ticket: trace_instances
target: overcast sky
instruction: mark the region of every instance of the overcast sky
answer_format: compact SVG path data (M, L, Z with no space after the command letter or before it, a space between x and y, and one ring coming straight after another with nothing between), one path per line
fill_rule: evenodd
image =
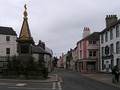
M28 20L28 21L32 36L36 44L37 44L39 40L41 40L45 43L48 48L52 49L55 56L60 56L62 52L63 53L66 53L71 48L75 48L77 41L81 40L82 38L83 28L85 27L89 27L91 31L91 33L94 32L98 32L102 31L105 27L105 19L106 15L110 15L115 14L120 18L120 0L0 0L0 26L4 26L11 27L15 30L18 36L20 32L23 21L23 18L24 4L27 4Z

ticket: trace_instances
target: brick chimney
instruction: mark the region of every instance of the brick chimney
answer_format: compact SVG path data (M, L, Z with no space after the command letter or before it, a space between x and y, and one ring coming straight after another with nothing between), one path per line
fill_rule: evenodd
M84 27L83 34L83 38L84 38L90 34L90 29L88 27Z
M40 40L39 41L38 46L39 46L45 50L45 43Z
M106 15L106 19L105 17L106 23L106 27L108 27L112 24L117 21L117 15Z

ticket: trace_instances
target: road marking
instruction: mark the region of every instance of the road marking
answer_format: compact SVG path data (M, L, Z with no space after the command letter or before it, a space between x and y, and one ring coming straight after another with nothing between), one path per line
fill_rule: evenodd
M21 89L26 90L24 89L30 90L28 89L33 90L51 90L51 88L34 88L22 87L9 87L7 88L14 89Z
M52 89L56 89L56 82L53 82L53 85Z
M20 86L21 87L26 85L27 84L19 83L14 86Z
M58 89L61 90L62 90L61 83L59 82L57 82L58 86Z
M22 86L21 87L27 84L19 83L17 84L13 83L0 83L0 85L4 85L5 87L5 85L10 86L20 86L18 87Z
M52 88L34 88L30 87L32 88L28 87L21 87L27 85L25 83L21 83L15 84L15 87L14 85L10 87L10 86L7 88L16 89L26 89L30 90L28 89L33 90L42 90L40 89L45 90L49 90L53 89L54 90L59 89L57 90L62 90L61 83L59 82L53 82L53 84ZM8 83L0 83L0 85L6 85Z

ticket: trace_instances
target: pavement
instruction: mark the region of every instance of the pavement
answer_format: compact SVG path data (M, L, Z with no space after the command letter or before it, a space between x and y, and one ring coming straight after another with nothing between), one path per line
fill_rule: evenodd
M93 74L80 74L82 75L95 80L105 83L111 85L115 86L120 88L120 82L114 83L112 83L112 74L104 73L95 73Z

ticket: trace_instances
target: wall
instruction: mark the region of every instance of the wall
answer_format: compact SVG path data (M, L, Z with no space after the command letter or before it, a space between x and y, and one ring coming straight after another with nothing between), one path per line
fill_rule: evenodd
M16 41L17 37L16 36L8 35L0 35L0 56L7 56L6 52L6 48L10 48L10 56L17 55L17 45ZM10 42L6 42L6 36L10 36Z
M104 42L105 43L101 44L100 49L100 70L105 72L106 71L105 67L103 70L102 67L103 69L102 60L102 47L104 47L108 45L109 47L111 43L112 44L114 45L114 49L113 58L114 56L113 61L113 65L114 65L118 64L116 63L116 59L119 58L120 61L120 54L116 54L116 42L119 41L120 43L120 23L119 26L119 37L116 38L116 27L115 29L116 26L109 29L109 31L107 31L108 33L108 40L109 41L105 42L105 33L103 34L104 38ZM113 38L111 41L110 39L110 29L113 29ZM106 65L107 60L110 65L111 67L111 59L108 60L107 58L105 61L104 59L104 66L106 66ZM111 72L111 68L109 68L109 72ZM100 37L100 44L101 42L101 35ZM103 54L104 56L106 55L104 54Z

